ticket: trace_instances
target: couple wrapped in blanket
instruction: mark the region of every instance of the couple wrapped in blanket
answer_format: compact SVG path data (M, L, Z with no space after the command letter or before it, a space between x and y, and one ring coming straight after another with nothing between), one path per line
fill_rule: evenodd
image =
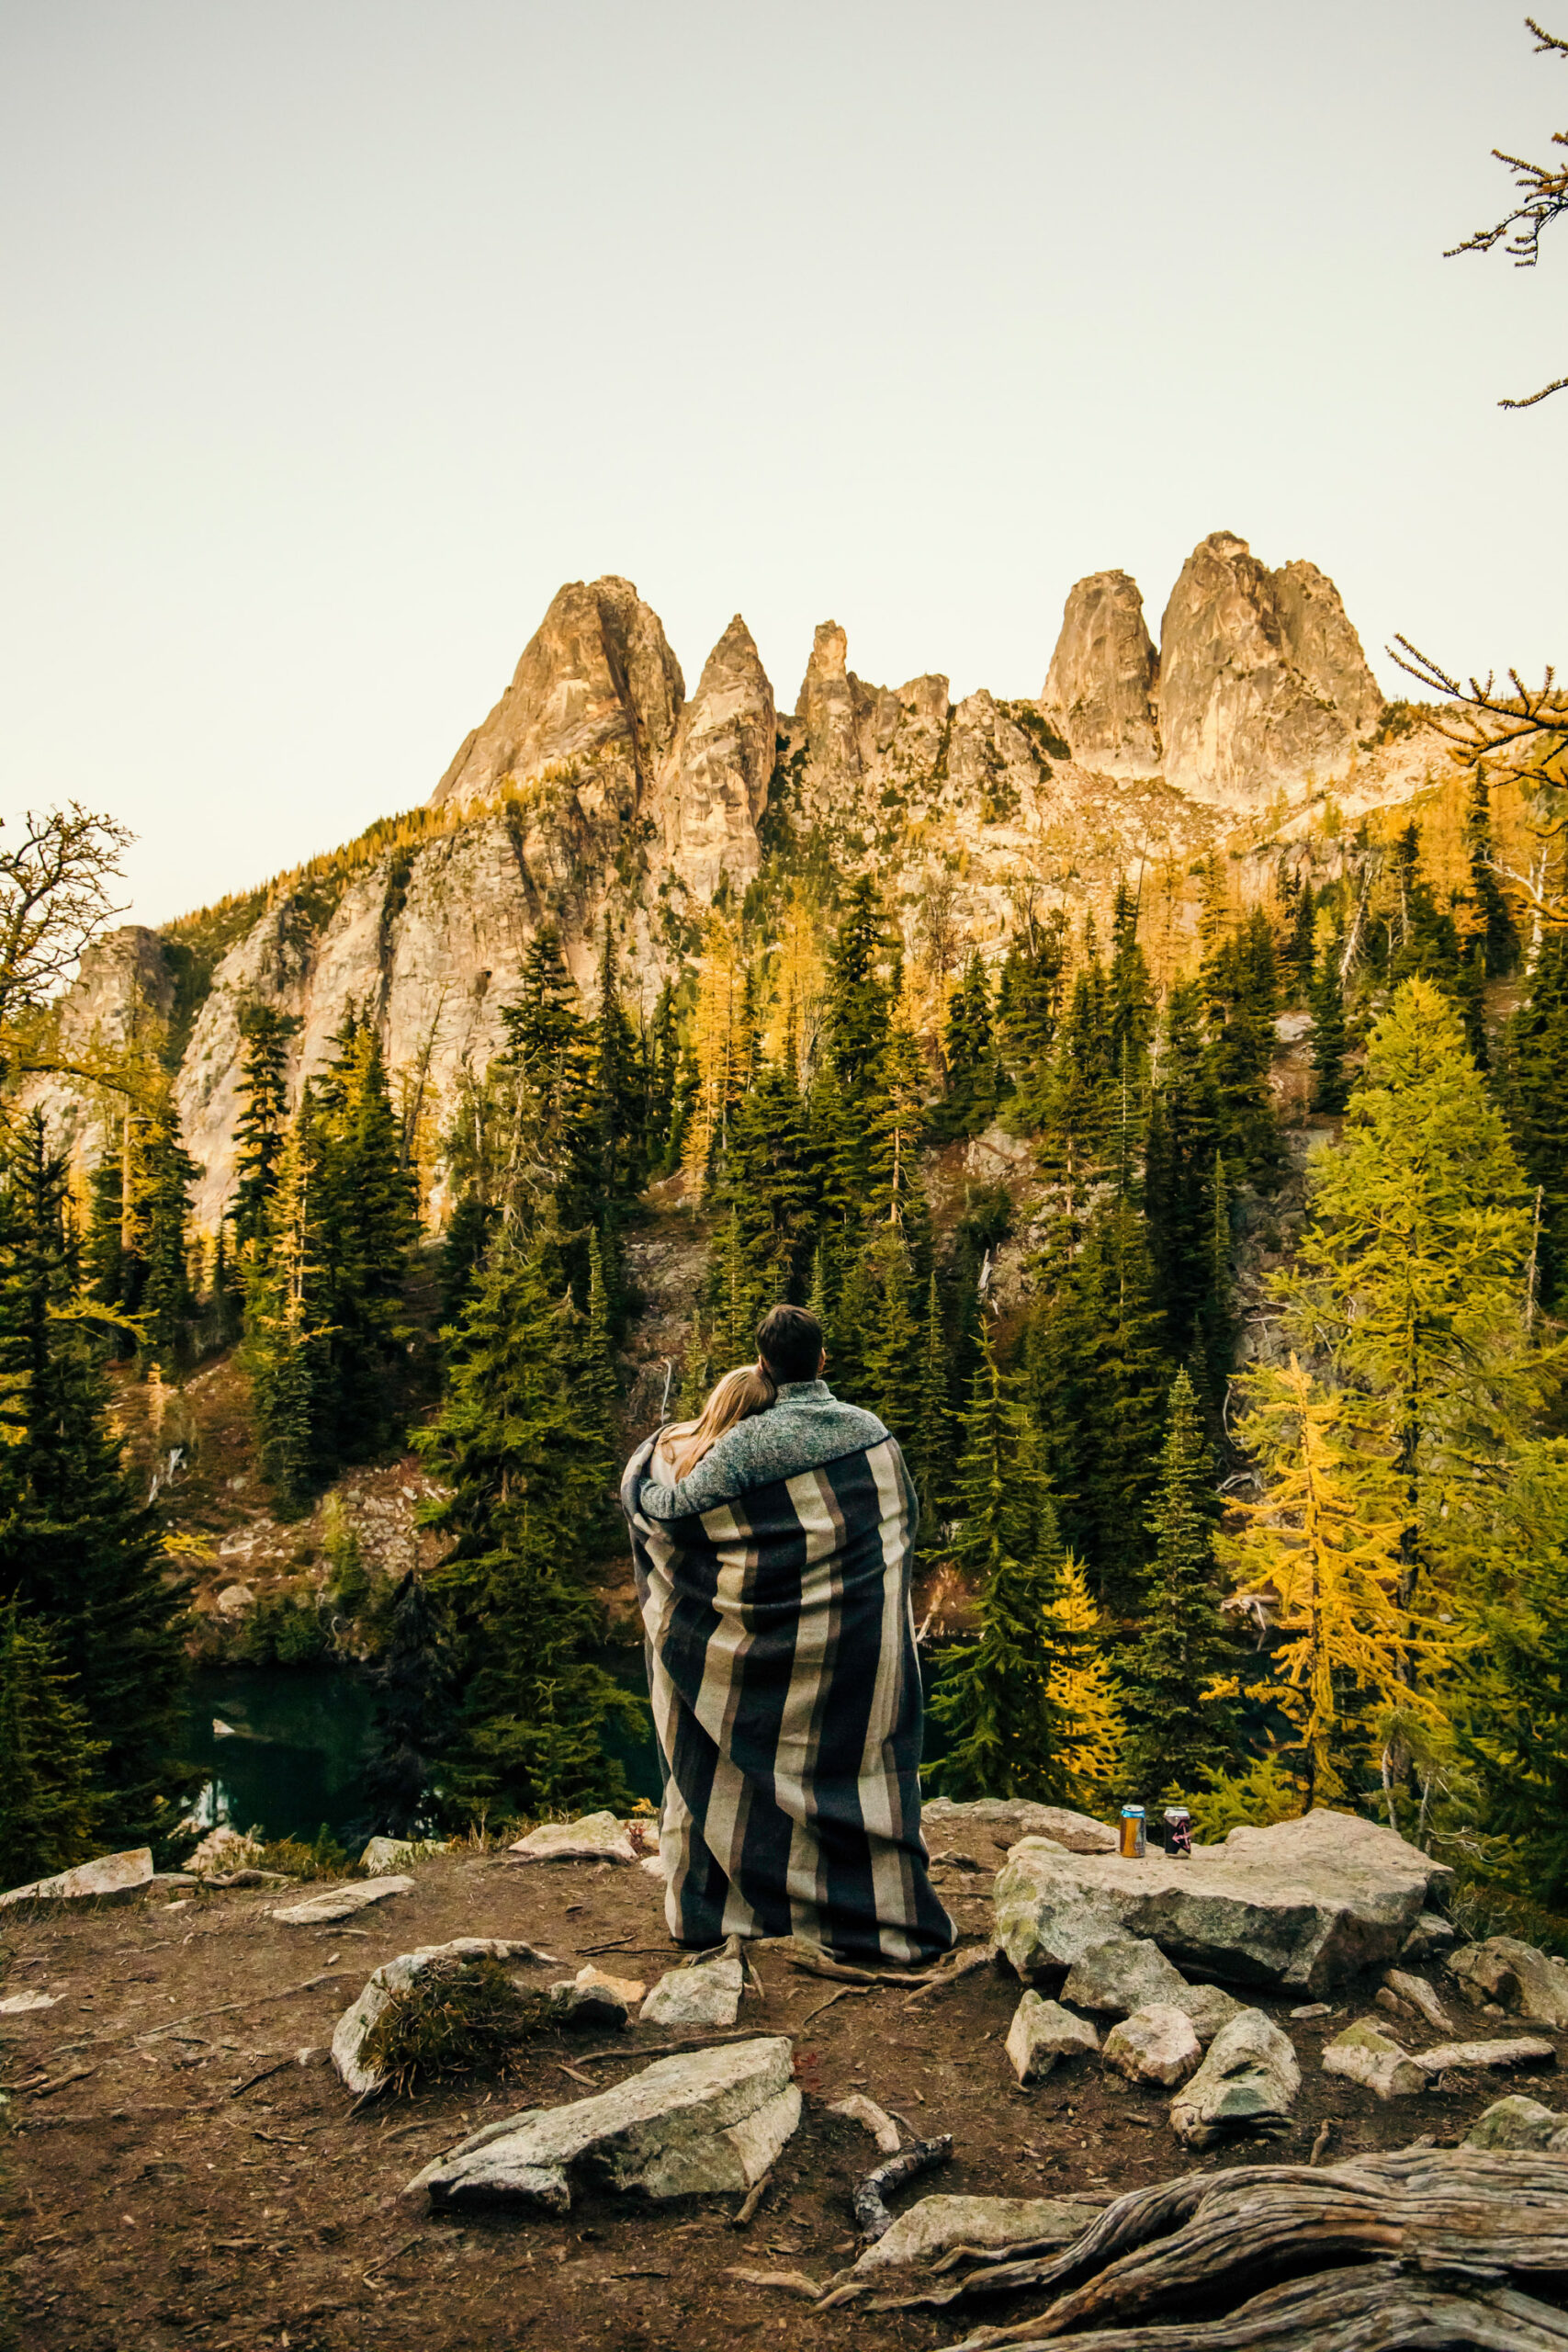
M898 1445L875 1416L840 1403L823 1380L822 1329L806 1309L780 1306L763 1318L758 1363L724 1375L696 1420L664 1428L637 1447L625 1471L620 1497L630 1527L663 1783L660 1836L669 1929L681 1943L707 1948L728 1937L797 1936L847 1961L918 1964L952 1947L955 1930L931 1887L920 1825L921 1694L910 1600L910 1565L918 1504Z

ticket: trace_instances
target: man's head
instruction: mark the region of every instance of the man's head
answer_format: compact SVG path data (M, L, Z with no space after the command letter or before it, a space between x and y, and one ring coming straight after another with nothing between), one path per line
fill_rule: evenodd
M760 1325L757 1335L760 1360L778 1385L814 1380L819 1375L824 1361L822 1325L807 1309L783 1303L772 1308Z

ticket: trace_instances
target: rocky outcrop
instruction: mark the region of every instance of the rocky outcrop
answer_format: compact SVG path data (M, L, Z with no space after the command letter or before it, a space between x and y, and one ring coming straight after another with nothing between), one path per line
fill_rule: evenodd
M509 784L525 785L552 768L578 772L580 792L597 801L617 799L635 808L639 787L653 777L670 750L685 692L682 673L658 616L625 579L611 574L591 583L569 582L557 593L539 628L525 649L510 685L481 725L467 738L432 796L435 804L480 805Z
M1271 574L1234 534L1217 531L1199 545L1182 570L1164 613L1160 651L1160 720L1167 780L1198 798L1237 809L1258 806L1311 772L1325 779L1338 773L1382 707L1382 699L1333 584L1311 564L1296 563Z
M755 876L761 859L757 829L764 811L775 759L774 696L746 622L737 614L707 660L695 695L681 712L671 748L658 779L657 805L669 862L696 899L710 899L725 877L739 895Z
M1269 1984L1316 1995L1367 1966L1385 1966L1395 1959L1433 1884L1450 1874L1392 1832L1357 1817L1320 1808L1299 1821L1232 1831L1224 1847L1195 1849L1190 1859L1069 1855L1043 1838L1025 1839L1012 1849L995 1884L997 1945L1021 1976L1032 1979L1073 1967L1090 1949L1116 1937L1150 1939L1174 1962L1234 1982Z
M1111 773L1147 774L1159 767L1158 658L1145 623L1141 592L1127 572L1111 570L1077 582L1067 596L1061 629L1040 699L1041 709L1061 728L1078 763Z

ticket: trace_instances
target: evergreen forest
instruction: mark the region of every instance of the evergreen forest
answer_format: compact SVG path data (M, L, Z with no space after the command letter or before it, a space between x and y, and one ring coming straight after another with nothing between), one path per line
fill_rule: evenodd
M48 974L21 975L0 1017L6 1058L0 1219L0 1870L9 1886L133 1843L177 1859L193 1775L180 1750L192 1578L166 1516L179 1442L149 1481L124 1445L129 1408L168 1440L201 1366L236 1366L272 1513L298 1521L354 1465L416 1458L431 1566L378 1580L340 1510L323 1593L255 1621L252 1656L336 1659L374 1694L363 1830L432 1836L631 1803L619 1747L644 1711L605 1664L602 1581L625 1546L615 1487L634 1426L626 1346L642 1311L638 1238L663 1224L700 1239L703 1266L667 1408L694 1411L718 1373L752 1356L759 1317L784 1298L821 1317L835 1392L880 1414L902 1444L921 1503L917 1589L931 1681L928 1784L945 1794L1189 1807L1199 1837L1332 1804L1383 1819L1533 1919L1568 1910L1568 1446L1562 1404L1568 1250L1568 924L1547 863L1533 894L1499 878L1483 767L1470 767L1465 881L1439 887L1425 857L1422 814L1333 858L1294 842L1245 898L1217 851L1180 878L1194 915L1181 956L1149 954L1151 877L1128 873L1104 902L1021 885L1003 939L965 929L961 875L936 862L909 894L785 844L741 899L723 890L651 1005L626 984L625 910L608 899L585 957L542 919L504 986L502 1050L434 1111L385 1059L372 1004L347 1004L324 1060L292 1081L297 1021L259 1001L244 1013L234 1188L221 1226L203 1234L158 1039L72 1075L95 1105L88 1150L73 1158L26 1086L47 1069ZM82 853L113 863L112 827Z

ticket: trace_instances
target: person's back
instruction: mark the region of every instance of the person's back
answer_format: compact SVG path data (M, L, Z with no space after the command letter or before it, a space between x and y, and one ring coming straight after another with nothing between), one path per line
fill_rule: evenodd
M622 1482L650 1654L650 1686L666 1783L661 1840L671 1930L683 1941L705 1946L730 1932L801 1935L847 1955L916 1962L951 1946L953 1929L931 1887L919 1825L921 1699L908 1580L919 1507L897 1445L875 1416L841 1403L824 1382L820 1328L805 1309L780 1307L761 1327L761 1367L777 1388L774 1403L728 1428L682 1480L657 1481L647 1475L657 1440L638 1447Z

